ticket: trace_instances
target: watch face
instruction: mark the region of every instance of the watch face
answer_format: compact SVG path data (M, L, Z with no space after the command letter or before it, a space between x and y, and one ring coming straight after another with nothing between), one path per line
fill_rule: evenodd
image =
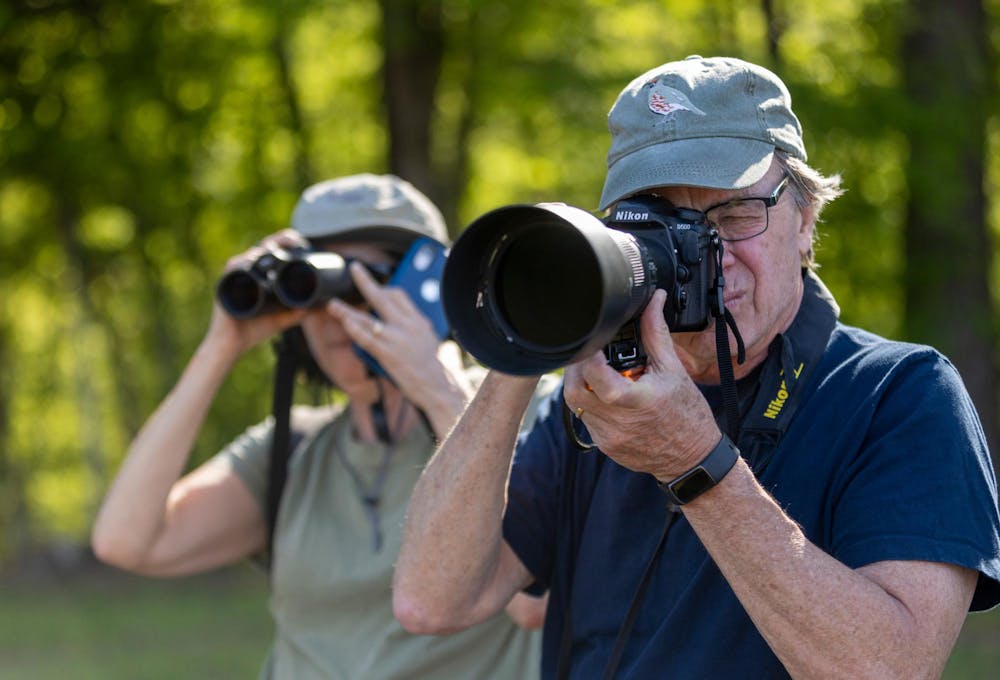
M704 491L714 486L715 481L711 476L703 467L699 466L683 477L670 484L670 489L681 504L686 503L695 498Z

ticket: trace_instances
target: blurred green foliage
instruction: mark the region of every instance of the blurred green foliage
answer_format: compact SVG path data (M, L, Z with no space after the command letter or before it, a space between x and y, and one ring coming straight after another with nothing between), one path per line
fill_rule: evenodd
M379 71L382 61L379 4L371 0L189 0L77 0L31 0L0 5L0 555L56 540L85 542L94 511L133 434L170 388L207 327L214 281L228 257L283 226L304 183L343 174L387 171L388 144ZM443 175L455 169L453 233L480 213L504 203L558 200L593 209L603 182L607 111L624 84L662 62L693 54L739 56L777 69L793 93L814 168L843 175L848 193L826 212L818 255L824 277L843 306L845 320L897 338L901 330L901 243L907 197L899 43L909 4L900 0L813 0L774 4L781 11L768 22L762 3L638 0L626 3L609 0L441 0L446 49L436 100L431 156ZM245 358L223 388L199 440L194 461L202 460L269 409L272 356L263 346ZM994 95L987 158L992 159L987 196L998 195L1000 124ZM991 228L1000 226L1000 207L992 201ZM994 20L1000 3L988 0Z

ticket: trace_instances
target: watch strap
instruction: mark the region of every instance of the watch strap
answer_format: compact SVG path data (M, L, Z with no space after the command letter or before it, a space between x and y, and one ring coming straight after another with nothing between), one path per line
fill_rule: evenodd
M658 482L659 486L667 495L671 502L679 506L688 503L718 484L733 467L740 455L740 451L727 435L723 434L717 445L696 465L670 482Z

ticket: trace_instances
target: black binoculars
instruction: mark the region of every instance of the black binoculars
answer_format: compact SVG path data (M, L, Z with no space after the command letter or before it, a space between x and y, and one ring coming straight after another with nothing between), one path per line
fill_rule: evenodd
M216 288L216 296L223 308L235 319L246 319L284 309L319 307L335 297L353 305L362 302L363 298L355 286L348 270L351 260L336 253L303 249L268 251L247 267L230 271L221 277ZM391 273L391 267L364 264L380 283L387 281Z

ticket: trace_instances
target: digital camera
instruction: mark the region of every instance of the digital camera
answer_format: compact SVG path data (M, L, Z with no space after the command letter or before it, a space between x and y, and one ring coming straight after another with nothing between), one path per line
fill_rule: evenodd
M656 289L663 288L669 296L663 314L671 332L698 331L708 326L718 238L701 212L677 207L656 196L639 196L617 202L604 222L584 210L560 203L506 206L489 212L469 225L453 246L442 276L444 309L456 341L484 365L509 374L536 375L560 368L603 348L609 363L623 374L646 365L639 329L639 316Z

